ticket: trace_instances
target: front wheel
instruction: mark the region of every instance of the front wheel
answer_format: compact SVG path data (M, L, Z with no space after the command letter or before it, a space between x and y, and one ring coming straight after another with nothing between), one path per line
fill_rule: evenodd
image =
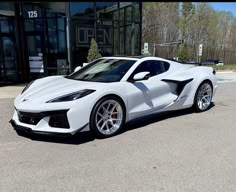
M202 112L208 110L210 108L212 97L212 87L210 83L211 82L205 81L199 86L196 92L194 100L194 107L198 112Z
M125 120L125 107L122 101L116 97L114 96L109 96L103 98L95 104L94 108L93 108L90 120L90 127L92 132L99 138L105 138L113 136L117 134L122 128L124 124Z

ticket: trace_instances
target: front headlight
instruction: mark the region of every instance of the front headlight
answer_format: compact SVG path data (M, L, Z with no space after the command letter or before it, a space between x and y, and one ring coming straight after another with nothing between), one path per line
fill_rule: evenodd
M22 94L31 86L34 81L35 80L32 81L25 86L21 93Z
M71 101L76 100L90 94L94 92L96 90L86 89L84 90L83 90L76 92L72 93L62 96L56 98L48 101L45 103L61 102Z

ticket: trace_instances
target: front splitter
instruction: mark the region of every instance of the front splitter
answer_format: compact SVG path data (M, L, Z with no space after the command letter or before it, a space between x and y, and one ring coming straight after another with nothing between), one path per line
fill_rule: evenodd
M76 132L70 133L64 133L52 132L40 131L36 131L24 126L18 125L16 123L12 118L9 122L10 122L13 127L16 131L20 131L28 134L32 134L33 136L33 134L46 135L56 136L65 137L69 137L74 135L78 132L79 132L87 126L88 125L83 126L82 128L77 130Z

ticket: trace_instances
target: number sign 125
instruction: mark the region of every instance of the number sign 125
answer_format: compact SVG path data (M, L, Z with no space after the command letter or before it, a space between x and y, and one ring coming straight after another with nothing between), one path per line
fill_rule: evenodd
M29 18L37 18L38 16L38 15L37 11L28 11L28 14Z

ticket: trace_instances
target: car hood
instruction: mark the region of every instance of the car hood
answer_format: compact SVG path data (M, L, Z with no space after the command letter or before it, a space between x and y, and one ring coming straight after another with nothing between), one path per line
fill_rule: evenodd
M36 80L25 92L25 93L21 94L20 97L21 101L25 100L29 100L31 101L35 100L44 102L54 98L58 97L78 91L85 89L90 89L97 90L102 88L106 83L91 82L72 80L73 79L68 79L62 76L51 76L53 77L48 77Z

